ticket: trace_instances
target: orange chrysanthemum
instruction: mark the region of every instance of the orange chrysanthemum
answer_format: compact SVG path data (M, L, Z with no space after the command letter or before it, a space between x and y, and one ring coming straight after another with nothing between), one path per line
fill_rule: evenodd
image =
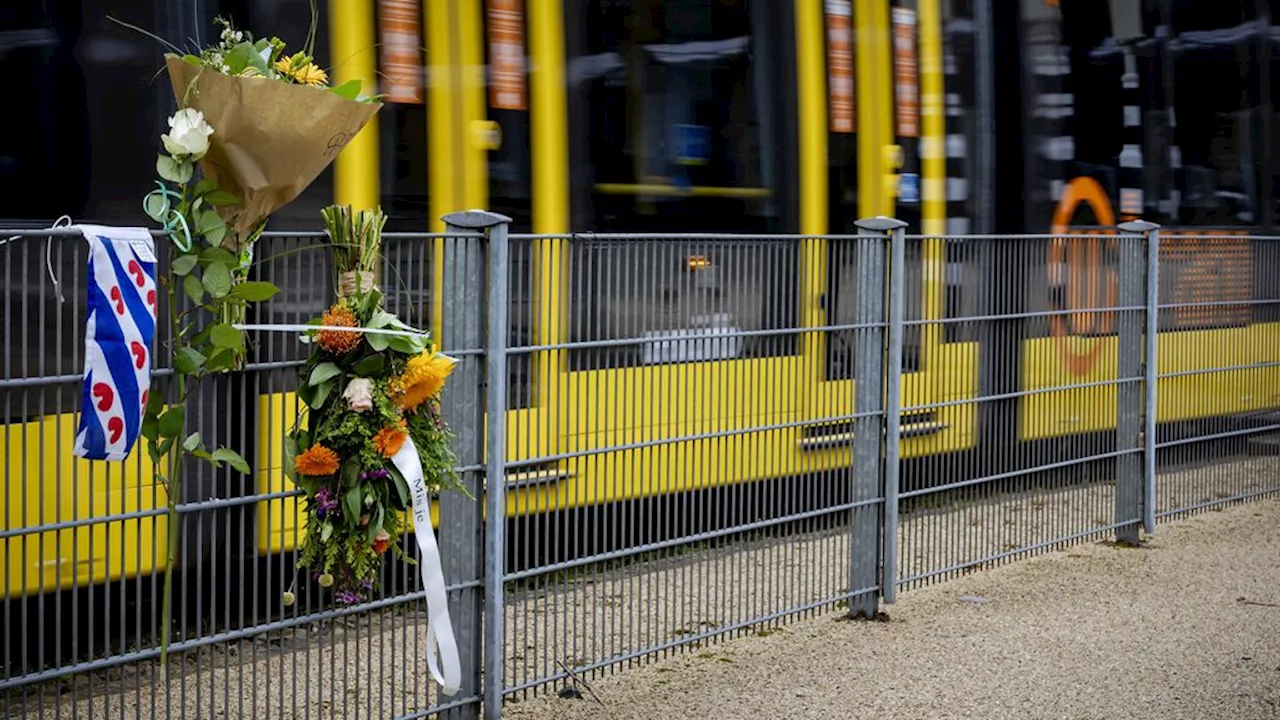
M385 457L390 458L399 452L407 438L407 434L403 421L396 426L390 426L380 429L372 440L375 450Z
M430 398L438 394L443 387L447 378L454 369L455 361L443 355L426 352L409 360L403 373L393 384L393 390L398 397L399 409L411 411Z
M306 476L321 476L332 475L338 471L340 463L337 453L330 449L321 445L313 445L295 458L295 469L298 474Z
M361 341L361 333L332 330L319 330L316 335L316 341L322 348L331 353L340 355L355 349ZM347 306L340 304L335 304L324 313L321 319L321 324L327 326L352 327L358 327L358 321L354 312Z

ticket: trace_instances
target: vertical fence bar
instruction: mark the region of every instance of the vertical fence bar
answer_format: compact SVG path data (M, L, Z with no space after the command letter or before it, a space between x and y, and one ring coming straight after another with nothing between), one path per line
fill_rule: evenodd
M901 387L904 335L904 320L905 221L880 219L884 223L894 223L889 229L890 251L888 316L889 328L885 407L886 415L883 545L882 594L885 603L890 604L896 601L898 550L901 409L902 405Z
M1142 397L1135 379L1143 377L1143 346L1140 341L1146 321L1135 310L1118 310L1116 393L1117 424L1116 451L1122 453L1116 459L1115 517L1117 542L1137 546L1141 536L1138 521L1144 519L1143 504L1146 484L1141 456L1133 452L1142 449ZM1147 260L1143 245L1135 238L1120 238L1119 242L1119 307L1128 308L1146 305L1149 301L1144 290ZM1122 223L1118 228L1126 234L1142 234L1152 225L1141 221Z

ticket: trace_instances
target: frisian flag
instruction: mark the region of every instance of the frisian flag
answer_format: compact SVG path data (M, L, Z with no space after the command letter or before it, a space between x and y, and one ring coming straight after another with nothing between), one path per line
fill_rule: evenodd
M155 332L157 307L156 262L153 240L146 229L77 225L89 246L86 283L88 307L85 337L86 364L83 384L82 407L74 450L76 456L91 460L123 461L130 453L139 435L150 388L151 372L151 347Z

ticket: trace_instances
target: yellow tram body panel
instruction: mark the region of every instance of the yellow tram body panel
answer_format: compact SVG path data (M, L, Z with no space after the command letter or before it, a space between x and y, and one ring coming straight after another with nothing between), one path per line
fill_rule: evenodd
M0 450L7 486L0 494L0 529L8 531L167 508L167 493L154 480L154 467L141 445L123 462L90 461L73 456L76 416L69 412L0 427ZM164 570L166 559L167 518L162 514L112 522L90 524L8 537L0 541L0 590L6 598L86 586Z
M1157 341L1160 374L1191 373L1159 380L1157 387L1157 422L1168 423L1272 409L1280 405L1280 379L1280 367L1259 367L1237 370L1218 370L1280 361L1280 323L1259 323L1236 328L1160 332ZM1024 367L1021 388L1026 391L1038 391L1021 397L1020 439L1033 440L1115 429L1117 420L1117 340L1115 336L1095 338L1071 337L1061 341L1051 337L1033 339L1023 343ZM1064 347L1058 343L1065 342L1065 350L1080 355L1096 351L1097 362L1087 373L1072 374L1063 359ZM1056 391L1051 388L1099 382L1096 386Z

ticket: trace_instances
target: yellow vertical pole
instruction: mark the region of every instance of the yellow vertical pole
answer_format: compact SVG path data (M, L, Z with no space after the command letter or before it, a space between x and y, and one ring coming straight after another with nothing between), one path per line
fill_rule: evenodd
M799 138L798 174L800 202L799 230L802 234L819 236L827 233L829 220L827 158L828 149L827 78L824 35L825 24L822 0L795 0L797 99ZM801 327L820 327L826 324L826 313L820 305L820 298L825 289L827 273L827 240L818 236L801 240L801 278L800 287ZM820 380L826 340L824 333L810 332L801 335L801 352L810 387L815 387Z
M946 180L943 63L941 47L940 0L919 0L918 12L922 129L922 230L925 235L938 236L946 232ZM942 319L945 312L944 295L945 243L936 237L925 241L923 252L923 319ZM934 368L941 342L941 326L935 322L923 326L922 349L922 370L927 372ZM929 387L940 386L936 380Z
M373 0L329 0L329 36L331 51L331 73L334 86L358 78L365 93L372 93L376 87L377 50L375 41ZM378 126L376 117L362 129L339 154L334 163L334 201L339 204L349 204L357 209L374 208L380 204Z
M856 103L858 118L858 216L867 217L885 213L882 203L884 196L883 177L886 170L883 161L885 148L891 141L884 128L885 115L880 109L892 112L892 89L888 78L882 78L878 71L882 59L887 60L889 31L882 12L877 12L877 7L885 4L888 0L854 0Z
M527 7L530 72L530 131L533 187L532 226L536 234L559 234L569 232L568 133L563 0L528 0ZM567 258L567 242L558 238L535 241L534 336L537 345L550 345L564 342L567 287L563 271ZM568 366L565 350L539 352L533 357L534 402L548 422L546 428L558 427L555 417L563 403L560 397L561 379ZM555 434L545 433L548 451L555 452Z
M458 12L457 54L461 64L459 75L462 126L458 130L462 144L463 170L462 209L488 209L488 152L480 141L478 134L487 114L486 81L484 47L485 37L482 23L481 0L459 0Z
M442 216L459 209L455 176L453 145L456 138L451 115L454 99L450 46L451 35L447 4L451 0L422 0L422 21L426 52L426 87L429 208L428 227L435 232L444 231ZM444 241L438 240L432 244L432 288L437 290L444 285ZM432 301L431 330L436 337L441 336L443 321L443 304L437 292Z

